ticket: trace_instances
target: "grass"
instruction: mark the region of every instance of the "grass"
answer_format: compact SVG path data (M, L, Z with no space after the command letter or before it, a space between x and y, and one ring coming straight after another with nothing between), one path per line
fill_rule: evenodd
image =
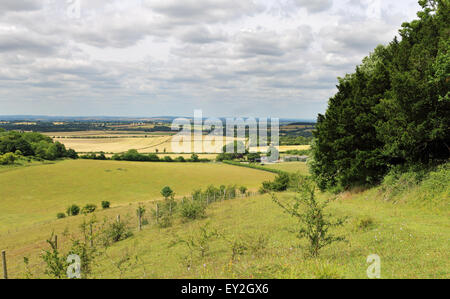
M308 167L306 162L283 162L285 163L271 164L264 165L265 168L273 169L288 172L294 173L298 172L304 175L308 175L309 173Z
M162 198L159 191L168 184L179 196L186 195L198 188L204 188L211 184L218 186L231 184L244 185L250 189L256 190L262 181L273 178L273 174L250 169L242 169L227 165L210 163L149 163L106 161L68 160L49 165L39 165L31 167L11 168L0 173L0 233L40 222L55 219L57 212L64 212L69 205L74 204L81 206L90 203L100 206L101 201L105 200L109 201L114 205L120 205Z
M445 169L432 174L422 182L395 195L402 200L386 199L385 192L381 187L344 193L331 203L328 212L338 216L349 216L345 226L337 230L336 234L346 236L348 243L337 243L325 248L317 259L305 257L305 241L299 241L289 230L295 229L296 223L294 219L283 213L268 195L243 198L216 203L207 208L208 219L185 223L178 219L170 229L160 229L154 225L152 219L142 232L135 232L134 236L111 247L97 261L92 278L99 278L322 278L367 278L366 271L369 265L365 262L369 255L376 254L381 257L381 278L450 278L450 215L448 207L448 182ZM78 216L59 220L53 220L0 235L0 247L7 250L11 277L23 277L25 268L23 262L23 256L30 257L31 270L36 277L45 277L39 255L42 249L47 247L45 241L53 230L58 234L63 252L68 241L62 231L76 232L77 227L86 216ZM232 259L230 244L221 238L211 241L209 253L203 258L196 256L191 267L187 268L181 259L189 253L183 245L168 248L176 235L184 239L198 232L200 227L208 223L211 228L215 228L229 240L254 240L261 235L268 240L259 252L247 252ZM134 229L137 223L135 211L138 203L127 203L125 198L123 204L110 209L93 213L98 220L107 217L111 219L119 213L124 220L128 216ZM261 171L239 167L227 166L238 172L256 171L251 176L272 174ZM127 182L121 185L122 193L130 192L135 186L124 177L120 180ZM439 205L417 204L417 195L431 202L439 201ZM282 192L278 198L288 200L295 194ZM120 271L115 265L124 258L129 258ZM103 194L113 195L118 189L105 190L98 188ZM103 163L121 163L95 161L95 167L104 170ZM139 170L131 170L134 163L125 162L130 174ZM333 196L326 193L319 193L322 200ZM94 182L101 187L104 176ZM152 208L153 203L146 202L147 211ZM189 181L189 190L198 181ZM47 166L64 166L65 162ZM152 164L138 163L139 167ZM42 166L26 168L35 170ZM172 165L164 162L164 167ZM3 173L10 174L19 170Z

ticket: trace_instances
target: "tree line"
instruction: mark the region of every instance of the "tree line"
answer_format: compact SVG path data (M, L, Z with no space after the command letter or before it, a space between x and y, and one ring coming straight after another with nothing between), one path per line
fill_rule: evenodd
M404 24L399 32L401 39L396 38L386 46L380 45L357 67L355 72L339 79L338 91L330 100L325 115L319 115L316 130L314 134L312 173L320 188L341 190L363 185L373 185L379 183L389 171L396 170L426 169L447 162L450 154L450 97L449 92L450 70L450 21L449 0L420 0L422 10L418 12L418 19Z
M54 142L51 138L35 132L28 132L6 131L0 128L0 160L8 163L1 163L4 164L12 164L16 158L21 156L49 160L54 160L62 158L71 158L76 159L78 156L76 152L72 149L66 149L64 145L58 142Z

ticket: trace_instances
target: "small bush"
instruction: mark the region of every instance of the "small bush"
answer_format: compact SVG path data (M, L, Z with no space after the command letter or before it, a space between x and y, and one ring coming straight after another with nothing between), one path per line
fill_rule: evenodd
M68 216L77 216L80 212L80 207L74 204L75 205L73 205L69 207L68 207L66 212Z
M293 197L294 204L282 203L275 195L272 195L273 201L288 214L298 219L299 225L295 230L296 236L300 239L307 239L308 243L308 249L310 256L317 257L321 249L336 242L346 241L343 236L335 236L330 233L330 229L343 226L347 218L332 219L332 214L324 212L330 201L321 202L316 198L315 193L316 187L314 183L304 179L302 183L303 189L297 191L297 196Z
M66 214L64 213L58 213L57 215L57 219L62 219L66 217Z
M106 247L112 244L126 239L134 235L128 225L128 221L115 221L110 223L105 223L102 235L101 236L102 241L104 246Z
M102 209L109 209L110 207L110 202L108 201L102 201L102 204L101 202Z
M205 203L199 200L189 200L185 198L184 198L180 206L180 213L183 218L187 220L192 220L201 219L206 217L206 207Z
M371 228L375 225L375 222L372 217L368 216L363 216L365 217L359 217L354 220L354 226L355 230L360 230L365 231Z
M86 206L82 208L81 212L84 214L88 214L92 213L96 210L97 206L92 204L87 204Z

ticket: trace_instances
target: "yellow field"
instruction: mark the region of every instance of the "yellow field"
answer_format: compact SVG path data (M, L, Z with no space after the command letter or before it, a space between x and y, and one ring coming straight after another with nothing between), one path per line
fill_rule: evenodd
M97 152L114 153L120 153L128 151L130 149L135 149L142 153L176 153L181 151L171 147L174 135L148 134L137 132L89 131L83 132L65 132L61 133L55 132L46 133L46 135L51 137L56 141L60 142L68 148L72 148L79 153ZM220 153L225 142L225 138L222 144L215 143L213 138L209 136L203 136L202 139L191 139L191 147L186 152L193 153L195 144L202 144L203 141L202 153Z

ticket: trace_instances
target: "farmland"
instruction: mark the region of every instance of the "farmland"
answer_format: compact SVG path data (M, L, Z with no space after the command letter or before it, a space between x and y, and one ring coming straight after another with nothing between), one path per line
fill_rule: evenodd
M304 257L304 242L296 239L294 234L289 233L289 229L296 227L296 220L285 215L272 201L269 195L263 195L236 199L212 204L207 211L208 219L191 222L176 221L171 228L162 229L155 226L152 220L141 232L136 232L134 236L107 249L95 264L91 277L98 278L366 278L367 256L377 253L382 259L382 278L448 278L450 225L448 213L442 202L437 210L427 206L417 206L412 199L417 198L426 190L423 185L398 195L401 201L384 201L385 194L378 188L342 193L331 205L329 211L335 215L349 217L344 227L338 229L336 233L346 235L348 242L334 244L324 249L320 257L313 259ZM44 278L44 264L38 255L49 246L45 242L53 230L60 236L61 250L66 250L71 238L63 232L75 232L82 221L93 216L79 216L58 220L51 220L1 235L2 248L8 249L11 278L25 277L26 273L23 257L30 257L29 272L36 278ZM241 254L237 259L232 258L230 244L221 238L211 241L210 250L203 258L196 257L192 266L187 268L183 262L183 256L190 254L184 246L171 246L176 235L185 239L197 233L205 225L218 230L230 240L250 240L261 235L268 241L256 257L251 254ZM136 203L124 203L107 210L98 210L94 215L97 219L112 218L119 214L132 219L131 226L136 230ZM370 219L374 222L367 228L359 228L360 219ZM282 200L292 199L293 193L280 193ZM129 260L119 269L116 265L125 258ZM320 198L325 199L334 196L327 193L321 193ZM143 202L148 209L152 207L152 202ZM130 185L124 185L124 189L131 190ZM235 167L241 172L247 169Z
M265 168L273 169L278 170L294 173L300 173L304 175L308 175L308 167L306 163L304 162L284 162L286 163L272 164L264 165Z
M115 205L122 205L134 202L148 201L160 198L160 189L169 184L179 196L185 195L197 188L202 188L210 185L233 184L244 185L251 189L257 189L262 181L273 178L273 174L250 169L242 169L223 164L185 163L142 163L106 161L90 161L78 160L76 161L64 161L51 164L9 169L0 173L0 233L54 219L58 212L64 212L68 205L73 204L84 205L90 203L99 205L101 201L106 200L111 201Z

